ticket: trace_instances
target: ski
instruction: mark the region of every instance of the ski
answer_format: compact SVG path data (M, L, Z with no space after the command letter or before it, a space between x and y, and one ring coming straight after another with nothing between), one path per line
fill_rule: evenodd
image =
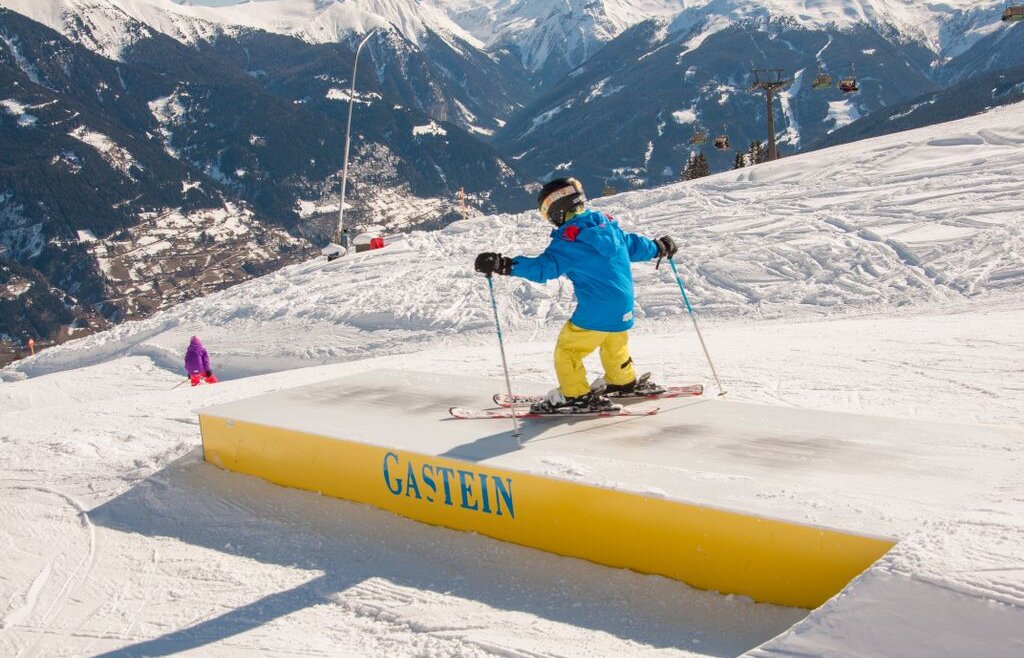
M605 394L610 400L633 401L667 399L682 397L693 397L702 395L704 388L702 384L692 384L688 385L666 386L662 392L643 395L627 395ZM544 394L532 395L514 394L512 399L507 393L496 393L493 397L494 403L503 408L511 407L513 398L516 406L522 405L527 406L545 398Z
M515 407L515 418L541 419L556 418L564 419L573 418L604 418L630 416L649 416L657 413L658 407L640 408L626 408L622 407L600 411L557 412L544 414L531 412L528 406ZM513 410L510 406L496 409L472 409L457 407L450 407L449 412L454 419L508 419L513 417Z

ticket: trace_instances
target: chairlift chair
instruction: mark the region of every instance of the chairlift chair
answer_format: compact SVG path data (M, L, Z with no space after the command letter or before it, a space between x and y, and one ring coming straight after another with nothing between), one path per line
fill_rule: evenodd
M1024 20L1024 5L1011 5L1006 8L1003 13L1001 19L1004 22L1015 22Z
M706 144L707 139L707 135L706 131L699 129L695 129L690 138L690 145L702 145Z
M819 70L818 74L815 78L812 84L812 89L821 90L830 89L833 81L831 75L823 71Z
M727 128L727 124L723 124L723 129L722 133L714 138L713 143L714 147L718 150L727 150L730 148Z
M853 93L859 91L859 86L858 88L855 69L855 65L851 64L851 71L850 75L843 77L838 84L838 89L845 94Z

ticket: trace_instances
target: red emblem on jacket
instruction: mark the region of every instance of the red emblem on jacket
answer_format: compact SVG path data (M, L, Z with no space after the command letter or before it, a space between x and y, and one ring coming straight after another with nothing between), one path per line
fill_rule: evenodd
M564 230L562 238L570 242L574 242L577 238L580 232L580 227L573 225L571 225Z

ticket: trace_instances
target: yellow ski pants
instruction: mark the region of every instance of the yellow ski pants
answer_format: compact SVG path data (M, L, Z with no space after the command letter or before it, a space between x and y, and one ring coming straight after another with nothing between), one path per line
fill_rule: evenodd
M596 349L600 348L600 358L605 371L604 378L610 384L622 385L632 382L636 377L628 347L628 335L627 331L617 332L604 332L583 329L567 321L559 334L554 351L555 368L561 393L566 397L576 397L589 392L590 386L582 360Z

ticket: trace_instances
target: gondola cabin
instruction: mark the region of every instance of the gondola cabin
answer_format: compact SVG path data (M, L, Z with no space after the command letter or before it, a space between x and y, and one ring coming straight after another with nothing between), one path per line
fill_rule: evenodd
M1011 5L1004 10L1001 19L1004 22L1015 22L1024 20L1024 5Z
M815 78L812 84L812 88L818 90L823 90L830 89L833 83L832 76L826 73L820 73Z

